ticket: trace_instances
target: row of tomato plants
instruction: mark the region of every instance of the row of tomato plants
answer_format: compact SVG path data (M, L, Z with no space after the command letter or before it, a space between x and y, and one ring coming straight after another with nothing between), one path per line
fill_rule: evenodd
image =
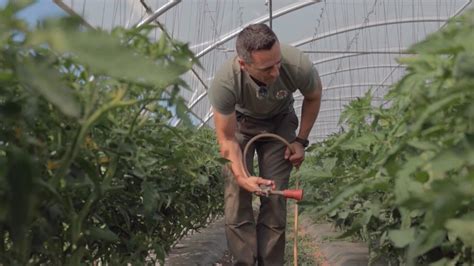
M474 39L474 12L471 10L461 17L453 19L446 27L411 48L410 52L417 55L400 59L400 63L406 66L406 75L388 92L384 106L373 106L370 92L347 106L341 116L342 133L336 134L312 147L302 173L306 197L305 209L317 219L326 217L345 231L340 237L355 236L364 240L369 244L372 262L380 257L391 265L472 265L474 261Z
M43 264L59 265L103 262L114 264L133 263L142 264L147 261L163 260L173 243L187 232L201 228L222 211L222 182L219 171L221 163L210 131L193 129L185 113L186 107L178 95L179 90L187 86L179 77L191 68L196 60L186 45L163 37L157 42L150 42L148 37L149 27L131 30L117 29L110 33L83 29L75 18L45 21L33 29L16 15L32 1L9 1L0 11L0 264L8 265ZM184 126L170 127L169 120L176 115L181 118Z

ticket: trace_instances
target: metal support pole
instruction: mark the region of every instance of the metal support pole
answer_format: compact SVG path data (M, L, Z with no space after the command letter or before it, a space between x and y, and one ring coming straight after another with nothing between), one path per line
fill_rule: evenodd
M81 21L87 28L95 30L95 27L94 27L88 22L84 19L83 15L80 15L73 10L72 8L67 5L61 0L53 0L54 3L71 16L74 17L78 17Z
M271 29L273 29L272 24L273 16L272 12L273 14L272 9L272 0L268 0L269 2L269 25Z
M153 14L147 17L138 23L135 27L140 27L144 25L148 24L153 21L161 15L176 5L182 1L180 0L170 0L170 1L154 12L153 13Z

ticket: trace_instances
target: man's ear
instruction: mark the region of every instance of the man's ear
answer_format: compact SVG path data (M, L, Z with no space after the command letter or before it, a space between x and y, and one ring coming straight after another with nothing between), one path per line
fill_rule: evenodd
M244 70L245 70L245 61L243 60L239 57L238 59L238 63L239 63L241 69Z

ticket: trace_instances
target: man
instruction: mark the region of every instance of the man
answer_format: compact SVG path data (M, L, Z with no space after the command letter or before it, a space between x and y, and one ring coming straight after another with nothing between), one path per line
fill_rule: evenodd
M254 24L245 28L239 33L236 43L237 56L223 65L216 75L208 94L213 110L216 133L222 156L230 161L226 179L225 196L225 215L226 235L229 249L233 256L235 265L254 265L257 260L259 265L283 265L284 259L286 215L286 201L283 197L274 195L260 197L261 204L256 227L252 207L252 193L262 195L261 185L271 186L275 189L282 190L288 187L289 176L293 166L299 167L304 159L304 149L308 144L307 139L319 112L321 96L321 83L318 74L307 57L297 49L280 43L272 30L264 24ZM259 176L248 176L243 168L242 151L248 141L254 136L264 132L274 133L286 139L294 149L294 154L282 143L275 139L266 139L256 142L245 157L249 169L253 169L254 151L258 152ZM304 97L302 108L300 129L297 136L298 120L293 108L293 94L298 89Z

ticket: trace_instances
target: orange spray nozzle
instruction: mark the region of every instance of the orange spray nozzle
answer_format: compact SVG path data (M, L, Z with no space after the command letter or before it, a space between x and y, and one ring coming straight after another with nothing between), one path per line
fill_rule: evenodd
M297 189L277 190L272 190L271 187L267 186L261 186L263 193L267 195L272 194L276 195L280 195L286 198L295 199L293 200L299 201L303 199L303 190L301 189Z

